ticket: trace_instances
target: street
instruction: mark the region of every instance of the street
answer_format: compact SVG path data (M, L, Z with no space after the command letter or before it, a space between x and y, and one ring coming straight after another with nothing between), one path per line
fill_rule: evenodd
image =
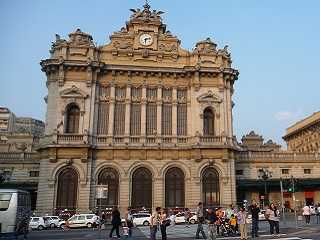
M108 236L110 230L110 226L106 230L80 229L62 230L58 229L54 230L32 231L29 235L29 239L34 240L51 240L68 239L73 240L96 239L109 239ZM302 239L307 240L307 239L320 240L319 226L315 224L308 226L300 226L296 229L292 224L285 226L282 225L280 230L281 232L280 236L272 237L269 233L269 226L267 222L260 222L259 239L267 240L268 239L291 240L298 240ZM190 225L190 227L186 227L185 225L174 225L167 228L168 239L174 239L178 240L189 239L195 239L195 234L197 225ZM149 239L149 227L136 227L133 232L134 239ZM241 239L238 237L220 237L217 239ZM156 238L161 240L161 235L159 231ZM207 231L207 226L204 226L205 231ZM126 239L124 236L120 239Z

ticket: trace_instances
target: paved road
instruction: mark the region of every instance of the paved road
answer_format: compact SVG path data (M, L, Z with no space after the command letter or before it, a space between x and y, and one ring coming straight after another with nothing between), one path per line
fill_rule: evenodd
M34 231L29 234L29 239L34 240L63 240L67 239L74 240L96 239L97 240L108 239L109 229L105 230L79 229L73 229L65 231L61 230L54 230ZM289 228L284 226L281 229L281 235L276 237L272 237L268 232L268 223L261 223L260 230L259 232L261 237L257 238L263 240L275 239L284 240L320 240L320 227L315 225L310 226L306 227L301 227L297 229L293 228ZM169 226L167 231L168 235L168 239L181 240L190 240L195 238L196 225L192 225L188 228L183 225L177 225L173 226ZM135 229L134 230L134 239L139 240L145 239L149 239L149 227L140 227ZM238 237L234 237L230 238L218 238L221 239L228 239L232 240L237 239L241 239ZM157 239L161 239L161 235L159 232ZM121 239L127 239L122 237ZM206 225L205 228L206 231Z

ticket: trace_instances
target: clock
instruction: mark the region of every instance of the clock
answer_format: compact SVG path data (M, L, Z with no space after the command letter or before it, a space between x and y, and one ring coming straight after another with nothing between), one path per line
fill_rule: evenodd
M146 33L142 34L141 33L139 40L140 40L140 44L144 46L148 46L152 44L153 43L153 39L151 35Z

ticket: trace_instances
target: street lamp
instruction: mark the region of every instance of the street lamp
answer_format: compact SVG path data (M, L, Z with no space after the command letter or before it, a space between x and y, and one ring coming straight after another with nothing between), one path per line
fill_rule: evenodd
M266 205L267 204L269 200L267 190L267 182L272 176L272 172L265 168L262 168L258 170L258 176L260 180L261 178L264 182L264 194L265 194L263 203L265 203L262 205Z

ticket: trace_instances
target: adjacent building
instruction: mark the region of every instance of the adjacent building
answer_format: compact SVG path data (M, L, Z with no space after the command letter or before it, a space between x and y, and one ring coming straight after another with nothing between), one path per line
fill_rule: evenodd
M287 142L288 150L295 152L307 152L320 153L320 112L315 112L310 116L298 122L287 128L285 136L282 138Z

